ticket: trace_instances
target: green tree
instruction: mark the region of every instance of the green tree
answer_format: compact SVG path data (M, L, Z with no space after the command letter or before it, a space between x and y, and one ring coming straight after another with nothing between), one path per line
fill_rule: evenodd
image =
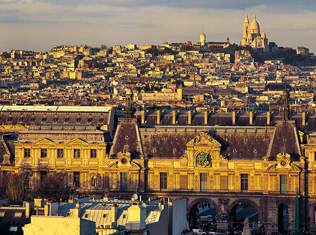
M20 205L26 197L27 195L27 193L25 185L25 177L21 175L17 174L10 174L9 177L8 184L6 190L6 195L8 198L11 204Z

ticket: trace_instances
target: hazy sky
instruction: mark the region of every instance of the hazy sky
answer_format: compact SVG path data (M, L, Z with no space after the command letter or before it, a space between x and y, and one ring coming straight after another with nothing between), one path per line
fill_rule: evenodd
M13 49L19 49L39 51L49 51L53 45L88 45L98 47L102 44L109 46L118 45L124 46L133 43L140 45L146 45L161 44L165 41L170 42L182 42L191 41L195 43L199 40L199 36L203 31L206 35L206 41L225 41L227 37L234 43L239 44L241 39L244 19L247 13L251 24L255 13L262 33L263 28L270 43L272 41L280 46L297 48L299 46L309 47L310 51L316 53L316 0L267 0L263 1L247 0L0 0L0 51L9 51Z

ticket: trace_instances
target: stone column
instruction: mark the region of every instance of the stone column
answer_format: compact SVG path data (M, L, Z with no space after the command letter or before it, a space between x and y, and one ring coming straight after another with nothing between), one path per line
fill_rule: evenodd
M229 220L229 213L228 209L229 199L227 198L219 198L218 200L219 208L220 208L218 212L218 225L217 229L220 230L228 230Z

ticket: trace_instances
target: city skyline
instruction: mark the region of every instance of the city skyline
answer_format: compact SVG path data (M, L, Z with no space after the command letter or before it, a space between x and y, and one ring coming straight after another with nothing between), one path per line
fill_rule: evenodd
M242 36L243 22L247 13L251 23L255 13L262 32L264 30L270 42L274 42L279 46L296 48L301 45L310 48L310 52L316 53L316 46L314 38L316 34L316 4L313 0L299 1L265 1L264 5L257 1L207 1L203 0L197 1L175 1L169 2L164 0L156 1L133 0L125 1L94 0L90 1L84 0L51 1L25 0L14 1L4 0L0 6L0 28L3 35L0 40L0 51L8 51L14 49L41 51L49 51L53 45L88 45L98 47L102 44L109 46L134 44L141 45L156 45L165 42L180 42L191 41L195 43L199 41L199 36L202 32L206 34L206 41L225 41L228 37L232 43L240 44Z

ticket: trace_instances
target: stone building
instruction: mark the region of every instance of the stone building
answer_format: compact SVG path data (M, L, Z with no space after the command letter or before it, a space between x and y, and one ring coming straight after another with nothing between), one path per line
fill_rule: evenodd
M243 46L250 46L255 49L261 50L264 52L269 52L268 40L265 34L264 29L261 35L260 30L259 24L256 20L256 15L254 15L254 19L252 23L249 25L249 21L248 16L247 14L246 16L243 27L243 37L242 37L240 45Z
M7 144L12 155L9 163L0 165L0 172L26 172L30 178L30 187L40 183L41 177L57 171L65 175L65 184L75 185L78 192L96 194L110 194L129 197L137 191L144 197L167 197L173 199L181 197L187 198L188 209L187 214L189 223L193 228L196 222L195 213L199 201L205 201L214 206L218 215L218 227L224 229L232 229L234 222L234 209L240 203L250 203L257 212L261 227L267 232L284 232L283 208L288 207L288 229L295 231L295 199L299 196L299 226L302 231L316 231L316 189L316 115L312 113L291 114L288 101L289 93L285 90L282 95L282 103L279 113L272 112L260 113L251 112L247 113L221 113L185 111L179 112L175 110L170 112L160 110L153 112L139 111L134 114L132 102L132 92L127 93L125 117L116 116L118 120L113 141L108 139L109 133L87 126L75 126L68 130L64 127L49 125L31 128L20 132L16 142L11 143L9 138L4 139L4 145ZM59 149L63 149L63 158L58 158ZM96 149L96 158L94 157L93 149Z

